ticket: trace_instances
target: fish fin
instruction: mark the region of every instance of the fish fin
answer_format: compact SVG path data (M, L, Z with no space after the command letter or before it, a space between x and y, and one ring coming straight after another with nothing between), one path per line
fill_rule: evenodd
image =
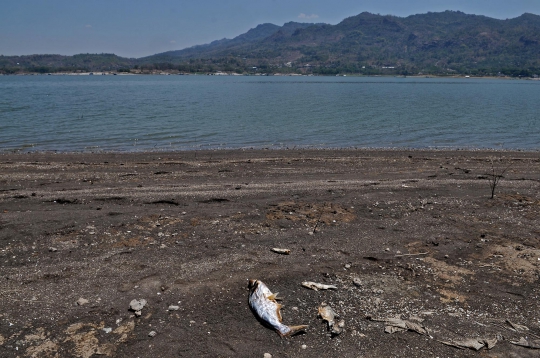
M278 295L278 293L274 293L272 294L268 296L267 295L267 299L271 300L272 301L280 300L282 299L277 297Z
M305 331L309 326L307 325L298 325L296 326L288 326L289 330L287 333L282 335L280 334L283 337L289 337Z
M280 310L282 307L282 305L281 304L277 304L276 309L276 314L279 321L280 322L282 322L282 318Z

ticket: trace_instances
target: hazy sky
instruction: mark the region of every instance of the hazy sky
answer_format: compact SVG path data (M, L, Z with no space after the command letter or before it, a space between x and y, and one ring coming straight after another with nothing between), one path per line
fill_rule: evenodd
M151 1L141 0L2 0L0 15L0 55L55 54L71 55L79 53L113 53L126 57L141 57L171 50L175 50L224 38L232 38L262 23L269 22L280 26L289 21L308 22L321 22L335 24L347 17L366 11L373 13L388 14L404 17L412 14L453 10L503 19L516 17L525 12L540 14L540 0L342 0L155 0Z

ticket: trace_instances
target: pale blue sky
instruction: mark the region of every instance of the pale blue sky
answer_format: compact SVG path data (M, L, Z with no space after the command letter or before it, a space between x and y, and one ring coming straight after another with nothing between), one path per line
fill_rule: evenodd
M79 53L113 53L126 57L140 57L210 42L222 38L232 38L262 23L269 22L278 25L291 21L337 23L345 18L365 11L404 17L412 14L450 10L455 10L502 19L516 17L525 12L540 14L540 0L385 0L234 0L156 0L152 1L138 0L2 0L0 15L0 55L55 54L71 55Z

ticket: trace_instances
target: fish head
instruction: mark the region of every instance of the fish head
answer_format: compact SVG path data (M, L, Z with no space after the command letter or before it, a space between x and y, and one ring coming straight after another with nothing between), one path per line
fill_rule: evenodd
M255 279L250 279L248 283L248 287L250 290L252 292L256 290L258 286L260 281Z

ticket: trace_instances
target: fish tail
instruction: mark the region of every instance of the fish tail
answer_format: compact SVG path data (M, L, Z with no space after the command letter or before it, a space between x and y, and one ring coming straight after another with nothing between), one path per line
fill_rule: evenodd
M292 336L300 332L303 332L310 326L306 325L298 325L296 326L288 326L289 330L287 333L281 335L284 337L287 337Z

